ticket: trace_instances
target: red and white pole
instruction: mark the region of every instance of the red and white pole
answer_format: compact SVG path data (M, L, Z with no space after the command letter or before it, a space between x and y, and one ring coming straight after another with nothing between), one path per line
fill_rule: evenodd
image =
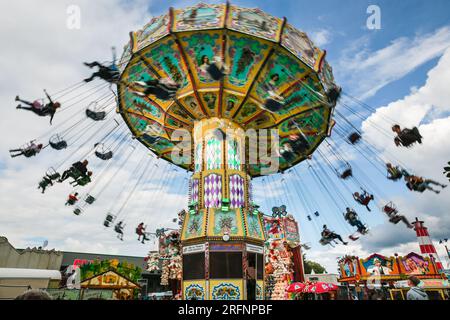
M429 235L428 230L424 225L424 221L419 221L417 217L415 222L413 222L420 248L422 254L426 256L431 256L434 261L439 272L443 270L443 266L440 260L436 250Z

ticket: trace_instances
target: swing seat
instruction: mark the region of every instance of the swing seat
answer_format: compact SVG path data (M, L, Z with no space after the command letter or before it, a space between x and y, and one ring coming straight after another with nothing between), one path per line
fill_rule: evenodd
M78 185L79 186L85 186L91 182L91 180L88 176L84 176L86 177L83 177L79 179L75 180L75 181Z
M332 245L330 246L334 247L333 240L328 238L324 238L322 237L319 241L319 243L323 246Z
M344 180L345 180L353 176L352 170L353 169L349 168L345 170L340 174L340 178Z
M96 198L91 195L87 195L86 200L85 198L85 202L89 204L93 204L96 200Z
M348 138L349 142L353 145L357 144L362 138L360 134L356 132L352 133L348 136Z
M68 145L66 141L62 140L60 141L55 143L51 141L49 141L50 146L54 149L60 151L58 150L62 150L66 148L67 148Z
M100 121L105 119L106 117L106 112L104 111L93 111L89 109L86 109L86 115L89 119L90 118L95 121Z
M69 176L73 178L75 180L76 180L82 176L82 174L77 168L71 167L70 170Z
M111 214L107 214L107 215L104 221L104 226L106 227L110 227L113 222L114 222L115 218L115 216Z
M399 216L396 215L392 217L389 219L389 223L390 222L396 225L397 224L403 219Z
M112 151L104 152L104 153L97 151L95 151L95 155L100 159L106 161L112 159L113 155L113 153Z
M27 158L29 158L34 156L38 153L34 150L30 150L32 149L28 150L24 150L23 152L23 155Z
M46 188L49 184L50 186L50 182L48 182L48 181L44 179L39 182L39 187L44 188Z

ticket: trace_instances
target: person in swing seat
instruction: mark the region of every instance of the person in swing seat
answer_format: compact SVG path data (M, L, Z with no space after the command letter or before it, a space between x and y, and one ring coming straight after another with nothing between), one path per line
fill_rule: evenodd
M113 54L113 60L110 65L106 65L102 64L97 61L90 63L85 62L84 65L92 69L92 68L97 67L98 71L94 72L89 78L84 79L84 82L90 82L97 77L106 81L110 83L117 83L120 77L120 72L116 64L116 60L115 47L112 48Z
M345 220L352 226L357 227L358 232L363 233L364 233L368 230L367 229L364 225L359 219L358 215L353 209L347 208L346 207Z
M326 240L332 241L336 239L337 239L342 242L343 245L347 245L348 243L344 241L340 235L328 229L326 225L324 225L321 234L322 238Z
M369 205L372 200L374 200L374 196L368 193L367 191L363 190L363 194L356 192L353 194L353 198L360 204L366 207L369 212L371 212Z
M392 127L392 131L397 134L397 138L396 136L394 140L396 146L400 146L409 147L416 143L422 144L422 137L417 127L415 127L412 129L405 128L402 130L400 126L397 124Z
M27 107L20 104L15 108L23 110L30 111L41 117L50 116L50 124L52 124L53 119L56 112L62 105L58 102L54 102L50 96L44 88L44 91L49 101L50 102L44 105L38 100L33 101L35 102L31 102L24 100L20 99L20 97L16 96L15 100L20 102L28 106Z
M114 229L117 234L118 240L119 238L122 242L123 241L123 237L124 235L123 230L124 226L123 221L118 222L115 226Z
M87 168L88 162L89 161L85 160L82 162L78 161L78 162L72 164L72 165L68 170L64 171L61 177L58 181L58 182L62 182L71 177L76 180L77 179L81 176L86 176L88 171Z
M69 195L67 200L65 204L67 206L71 206L75 204L78 200L78 193L76 192L73 194L71 194Z
M430 179L425 179L422 177L411 175L412 176L405 177L406 185L411 191L414 191L422 193L426 191L427 190L431 191L437 194L439 194L441 191L433 189L430 185L435 185L440 187L444 189L448 186Z
M10 153L12 158L17 157L22 155L28 158L35 156L43 149L43 145L41 144L36 144L32 141L27 147L23 148L9 150Z

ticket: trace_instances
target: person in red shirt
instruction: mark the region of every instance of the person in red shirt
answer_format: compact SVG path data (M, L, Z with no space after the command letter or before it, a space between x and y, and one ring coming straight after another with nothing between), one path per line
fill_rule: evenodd
M67 206L69 205L70 206L75 204L78 200L77 195L78 197L78 193L77 192L73 194L70 194L65 204Z

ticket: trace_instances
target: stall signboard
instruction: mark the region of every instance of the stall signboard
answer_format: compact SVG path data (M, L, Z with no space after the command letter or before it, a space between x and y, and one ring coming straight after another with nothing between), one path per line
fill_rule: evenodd
M82 295L82 300L97 299L104 299L108 300L109 299L113 299L113 290L92 289L84 289Z
M286 241L292 244L298 244L300 243L300 239L298 225L296 221L295 221L293 217L289 216L289 217L283 219L284 225L284 232Z
M183 254L189 254L193 253L204 252L206 247L205 244L197 244L199 245L195 245L187 246L183 247Z
M102 289L110 287L114 288L118 287L125 288L140 288L137 284L125 278L119 274L113 271L109 271L104 273L85 280L80 284L84 288L102 288Z
M228 252L237 251L241 251L243 250L243 246L240 244L221 243L210 243L209 246L209 250L212 251L224 251Z
M246 244L246 251L249 252L261 254L263 254L264 250L264 248L263 247L250 244Z

